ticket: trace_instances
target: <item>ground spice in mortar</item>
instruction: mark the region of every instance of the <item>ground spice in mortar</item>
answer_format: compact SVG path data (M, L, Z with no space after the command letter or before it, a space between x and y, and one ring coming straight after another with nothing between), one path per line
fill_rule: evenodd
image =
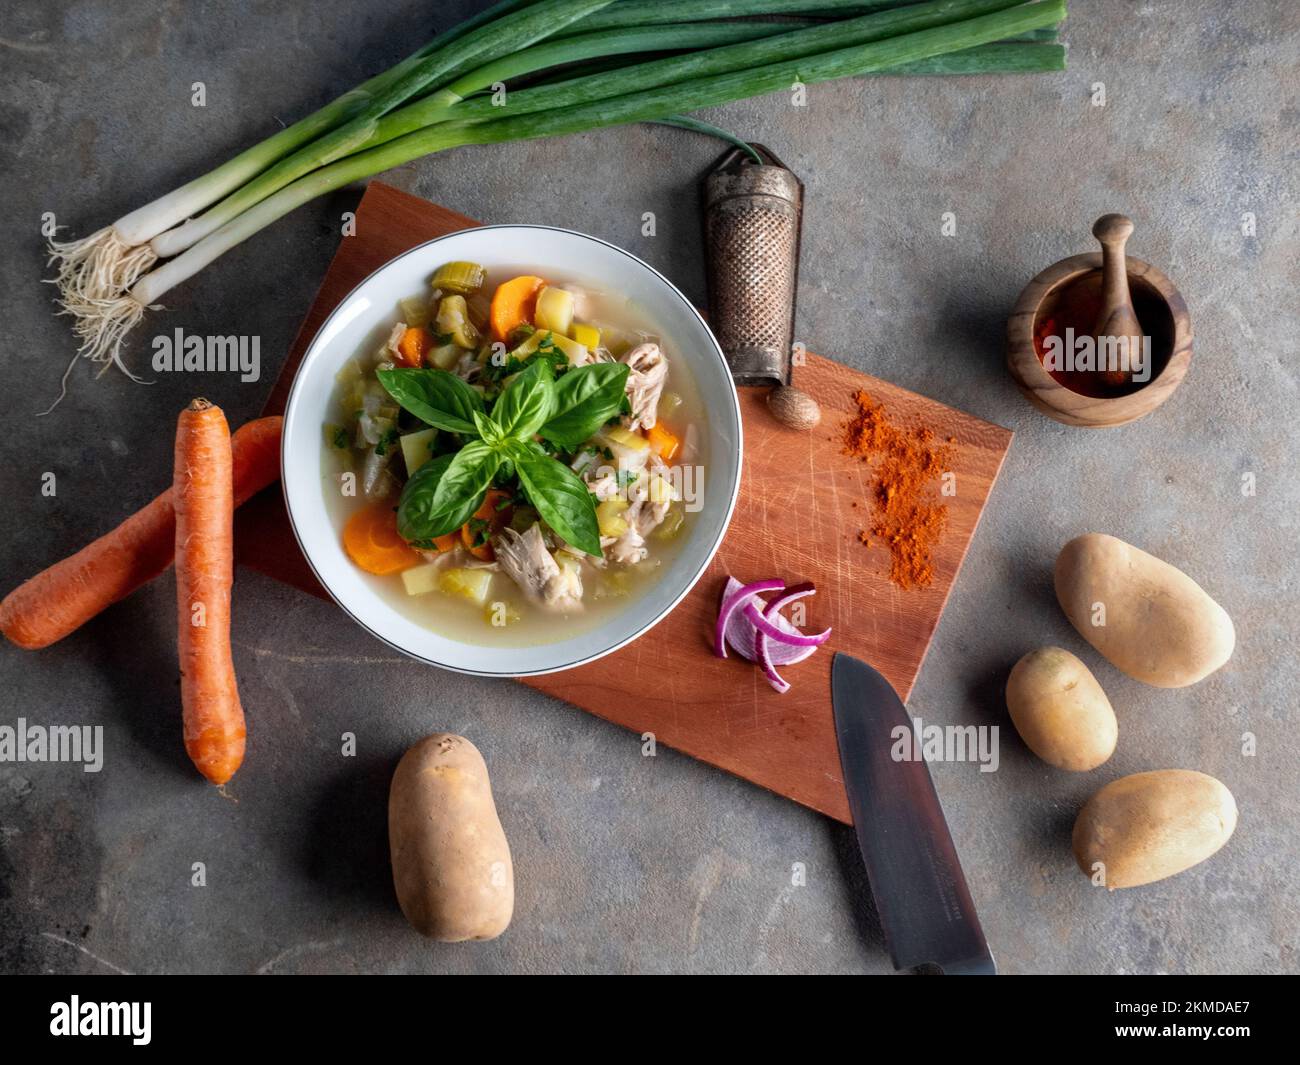
M867 392L860 390L853 395L858 410L845 426L844 452L873 463L871 525L858 535L863 545L878 543L890 551L890 580L903 589L927 587L934 579L933 550L945 528L948 508L939 500L938 482L951 463L956 438L943 443L925 426L905 428L891 422L881 405L874 402Z

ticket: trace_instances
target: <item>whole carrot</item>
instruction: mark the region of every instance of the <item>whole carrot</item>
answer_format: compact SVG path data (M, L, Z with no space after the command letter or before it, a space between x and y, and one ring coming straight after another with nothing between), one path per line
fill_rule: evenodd
M0 601L0 630L12 643L29 650L44 648L68 635L95 616L162 573L172 563L175 545L175 522L172 488L168 489L107 534L26 581ZM277 416L253 420L235 432L232 439L234 504L238 506L278 478L280 438L283 419Z
M247 732L237 690L230 643L231 591L233 580L233 486L231 438L223 412L205 399L195 399L180 416L176 435L173 491L178 620L178 649L180 662L185 748L197 768L210 782L220 785L229 780L242 762Z

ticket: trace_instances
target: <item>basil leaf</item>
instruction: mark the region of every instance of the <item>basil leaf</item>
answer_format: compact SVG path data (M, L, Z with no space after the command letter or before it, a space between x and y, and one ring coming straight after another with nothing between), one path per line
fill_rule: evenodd
M376 371L379 381L392 398L404 409L429 425L448 431L470 436L477 436L473 415L485 411L482 397L462 379L446 371L430 368L395 368Z
M589 438L608 421L618 414L624 400L629 367L622 363L596 363L568 370L554 385L555 398L554 415L538 431L541 436L564 448L574 448Z
M454 456L449 453L424 462L409 479L403 488L399 502L397 517L398 533L409 541L431 541L433 526L429 517L431 503L438 484Z
M533 444L515 440L507 444L507 453L515 464L520 481L529 499L547 525L571 546L592 556L600 557L602 553L594 499L584 483L564 464L544 454Z
M494 405L491 415L492 420L507 436L519 439L529 439L551 415L553 409L553 395L555 390L550 363L543 359L535 357L529 361L526 367L511 380Z
M404 487L398 507L398 531L407 540L427 541L455 531L467 522L481 505L502 457L485 442L474 440L453 455L444 455L421 466Z
M483 441L493 447L498 448L507 438L501 427L488 416L475 410L473 417L475 428Z

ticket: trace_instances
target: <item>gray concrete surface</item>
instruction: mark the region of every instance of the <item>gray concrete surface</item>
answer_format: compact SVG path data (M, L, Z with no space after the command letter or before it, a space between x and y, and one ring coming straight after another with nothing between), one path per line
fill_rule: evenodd
M1071 70L1058 76L964 80L874 79L814 87L802 111L780 95L730 106L708 116L775 149L808 183L798 337L822 352L1017 430L1015 443L910 704L926 721L1003 725L1001 770L939 764L933 771L991 943L1005 972L1296 972L1297 960L1297 478L1297 205L1300 9L1290 2L1076 0L1066 30ZM244 572L236 585L236 660L252 738L248 762L225 797L199 782L181 748L170 577L38 655L0 647L0 723L102 724L107 762L98 776L64 765L0 765L0 971L169 972L887 972L890 967L847 829L668 750L645 760L633 735L520 687L436 672L395 656L326 605ZM330 257L355 190L305 207L173 294L158 328L260 334L267 366L259 383L175 375L147 388L78 371L63 406L40 420L72 348L40 278L42 212L81 235L213 164L393 60L472 3L105 3L17 0L0 13L0 121L6 227L0 262L0 408L4 412L0 547L6 589L121 520L168 481L174 411L199 390L241 421L257 412ZM1165 268L1182 288L1195 318L1196 353L1187 383L1162 411L1131 427L1089 435L1034 414L1001 369L1002 323L1022 283L1052 260L1088 248L1091 220L1113 209L1137 219L1131 250ZM630 248L704 300L696 186L720 145L673 129L639 126L558 140L457 152L400 168L386 179L480 219L574 226ZM431 945L409 932L390 895L385 838L386 780L403 748L435 728L464 732L485 751L517 866L518 912L507 936L485 945ZM1191 690L1161 691L1128 680L1084 648L1052 601L1049 566L1066 538L1089 529L1111 531L1187 569L1237 621L1239 649L1228 667ZM1158 885L1110 896L1089 888L1069 858L1069 824L1091 790L1129 771L1193 767L1226 781L1242 809L1238 834L1210 863ZM1009 731L1000 693L1006 670L1024 650L1050 640L1084 653L1118 709L1122 740L1112 761L1089 775L1065 775L1035 760ZM339 756L342 732L358 735L357 758ZM640 236L642 211L658 214L658 236ZM192 82L207 83L207 108L190 106ZM791 863L806 863L807 886L791 887ZM939 235L943 212L956 212L956 236ZM40 495L43 472L57 473L57 495ZM1093 83L1106 83L1106 107L1090 106ZM191 886L194 862L206 864L206 887ZM1244 472L1258 479L1254 498L1239 491ZM1243 213L1257 216L1257 235L1242 235Z

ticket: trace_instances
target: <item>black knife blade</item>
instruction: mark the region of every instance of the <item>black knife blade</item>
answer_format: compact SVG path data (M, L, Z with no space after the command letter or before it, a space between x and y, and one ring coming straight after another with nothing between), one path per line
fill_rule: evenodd
M911 734L913 723L900 698L883 676L872 667L848 655L836 653L831 669L832 703L843 774L853 822L888 948L896 970L932 965L949 974L996 974L996 967L986 941L928 769L915 742L908 743L917 760L895 759L899 727Z

